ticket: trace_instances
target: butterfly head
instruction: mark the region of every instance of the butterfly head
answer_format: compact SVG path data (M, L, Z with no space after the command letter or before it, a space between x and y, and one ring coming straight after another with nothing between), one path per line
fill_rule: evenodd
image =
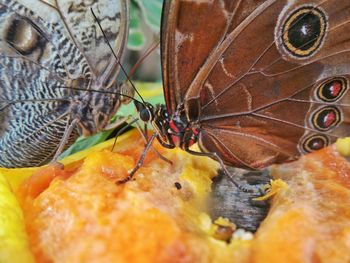
M154 109L153 107L151 122L154 129L157 134L157 138L162 145L168 148L173 148L178 147L186 149L192 145L197 142L199 131L197 128L192 128L188 122L184 121L176 115L170 115L165 105L157 105Z
M141 120L146 123L150 122L153 120L154 116L154 106L149 103L145 102L143 103L135 100L134 103L134 104L139 115L140 120Z

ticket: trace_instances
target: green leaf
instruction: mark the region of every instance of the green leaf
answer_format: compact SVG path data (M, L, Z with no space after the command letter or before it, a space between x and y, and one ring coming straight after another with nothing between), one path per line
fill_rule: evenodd
M128 43L127 45L128 49L133 50L140 50L144 47L145 43L145 38L144 34L140 31L136 30L134 30L130 28L129 33Z
M163 2L163 0L134 0L139 6L142 11L145 21L155 33L158 33L160 28L161 21L161 17Z
M141 22L140 24L141 13L137 4L132 1L131 2L130 7L130 11L129 32L128 43L127 45L129 49L134 50L141 50L143 47L145 43L145 37L140 27Z
M81 136L78 140L65 151L59 156L59 159L62 159L72 154L83 150L91 147L106 140L113 131L114 130L107 130L109 131L104 131L96 134L89 137L85 137Z
M133 1L131 1L130 4L130 14L129 27L135 29L140 28L140 20L141 14L138 5Z

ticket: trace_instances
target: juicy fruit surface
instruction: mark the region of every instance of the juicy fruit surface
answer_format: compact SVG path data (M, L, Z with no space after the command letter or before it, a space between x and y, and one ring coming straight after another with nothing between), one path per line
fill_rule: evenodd
M210 160L196 165L190 158L185 160L176 154L169 156L175 164L171 166L161 161L150 152L145 164L137 173L134 180L118 186L115 181L125 178L133 167L143 148L143 141L136 136L131 136L126 147L118 149L119 153L113 153L107 150L91 153L78 168L66 167L67 171L62 170L58 167L49 167L41 169L20 188L19 194L26 217L27 227L31 248L38 262L206 262L210 249L205 235L189 231L190 228L197 228L196 216L194 212L192 219L182 219L191 216L185 213L186 208L182 200L190 200L200 206L199 200L193 197L194 188L180 177L185 169L193 169L192 173L204 179L203 185L197 188L197 192L209 191L210 182L209 177L215 175L217 165ZM174 185L178 181L182 186L179 191Z
M253 245L254 262L287 262L308 262L350 262L350 166L347 160L339 155L333 146L300 158L299 162L277 166L273 170L273 175L283 179L288 183L288 190L279 192L274 199L268 216L260 227ZM278 251L278 253L271 253L271 251Z
M146 159L145 164L136 175L134 180L118 186L115 181L123 179L134 166L143 148L143 142L136 133L131 133L119 144L115 153L102 149L111 145L105 145L97 150L91 150L85 159L75 157L66 163L64 171L58 166L40 168L19 188L18 194L24 213L31 248L38 262L221 262L350 262L350 164L331 147L303 157L298 162L272 167L272 174L277 178L282 178L289 186L282 187L273 198L269 214L254 236L237 231L229 244L214 238L212 222L206 213L207 197L210 190L211 178L216 174L217 164L208 158L193 157L179 150L169 151L155 145L159 151L172 161L172 165L163 162L151 151Z

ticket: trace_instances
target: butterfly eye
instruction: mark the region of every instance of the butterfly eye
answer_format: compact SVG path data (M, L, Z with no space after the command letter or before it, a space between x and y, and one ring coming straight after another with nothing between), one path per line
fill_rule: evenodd
M319 150L329 145L329 140L327 136L323 135L312 135L308 137L307 137L301 142L302 148L305 153L309 153L314 151Z
M282 27L282 31L279 35L281 36L281 41L285 49L288 53L294 57L301 58L305 58L310 56L314 54L319 48L323 42L326 33L327 25L327 21L326 17L324 13L321 9L311 6L305 6L292 12L286 20Z
M326 102L334 102L340 99L348 89L348 83L347 79L340 77L336 77L338 78L333 78L322 83L317 89L316 94L319 99Z
M151 119L151 113L148 108L146 108L142 109L139 113L140 119L145 122L149 122Z
M341 122L341 113L337 107L333 106L328 106L320 109L319 109L313 113L312 118L312 123L315 128L321 131L327 131L331 129Z

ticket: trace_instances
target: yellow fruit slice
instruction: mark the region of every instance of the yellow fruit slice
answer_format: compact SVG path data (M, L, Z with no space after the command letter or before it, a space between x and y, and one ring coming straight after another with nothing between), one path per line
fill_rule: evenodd
M345 137L347 138L341 138L336 141L336 145L337 149L341 155L342 154L344 156L350 156L350 137Z
M4 175L0 173L0 263L29 263L34 262L34 258L29 249L27 239L27 235L25 231L24 221L22 211L16 198L12 191L11 192L10 186L6 179Z

